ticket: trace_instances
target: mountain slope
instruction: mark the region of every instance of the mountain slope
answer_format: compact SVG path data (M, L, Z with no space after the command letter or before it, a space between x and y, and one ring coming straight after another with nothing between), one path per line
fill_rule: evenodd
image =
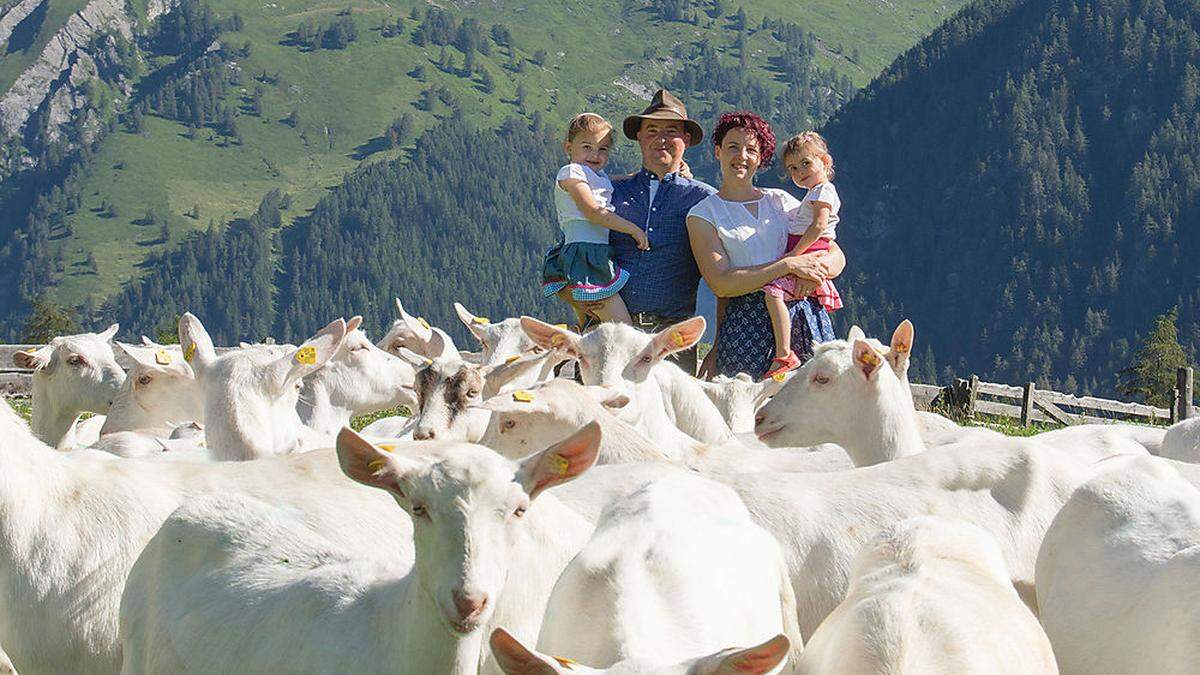
M1196 255L1200 254L1200 237L1192 224L1199 217L1200 75L1195 66L1200 46L1200 3L1111 0L1009 0L970 7L900 58L825 127L836 157L846 216L839 231L852 259L847 317L878 330L908 316L943 367L939 376L976 374L995 381L1033 381L1066 389L1113 393L1118 369L1128 365L1138 332L1150 329L1154 317L1179 304L1182 340L1194 351L1199 339Z
M166 81L189 87L207 44L190 53L156 34L155 16L176 4L154 0L124 4L129 14L96 34L114 34L117 39L103 50L81 38L74 54L96 54L97 72L83 71L72 86L59 85L75 116L92 120L93 133L100 137L79 174L75 191L37 235L28 235L53 297L65 303L99 305L134 275L150 254L171 250L187 233L251 214L268 190L284 192L284 226L305 213L345 174L369 162L400 157L421 132L457 110L475 128L495 128L511 116L543 116L551 127L580 109L595 109L614 118L638 106L652 88L669 80L705 44L727 59L736 57L740 7L728 2L674 0L452 4L437 12L440 22L428 19L426 2L314 1L282 4L229 0L211 0L206 4L223 24L208 57L220 56L223 83L210 112L231 111L236 132L211 117L199 123L154 108ZM809 32L812 69L828 75L835 105L965 0L904 0L862 3L855 0L822 0L800 6L780 0L745 2L747 75L760 79L776 95L790 85L773 64L784 44L763 26L763 19L794 22ZM0 90L7 93L71 25L114 1L10 0L0 12L0 37L8 21L13 37L0 46ZM80 148L91 135L74 134L69 120L35 111L4 153L10 168L22 166L21 153L36 159L45 149L27 147L60 137L63 148ZM358 38L340 48L336 40L314 48L297 34L298 29L326 29L345 21L353 22ZM448 17L451 22L473 19L485 38L465 50L458 37L424 39ZM0 208L17 225L35 201L26 190L0 188ZM409 118L398 147L389 142L386 129L407 114ZM123 73L109 76L101 53L121 53ZM494 25L507 29L506 45L493 38ZM468 50L474 66L467 73Z

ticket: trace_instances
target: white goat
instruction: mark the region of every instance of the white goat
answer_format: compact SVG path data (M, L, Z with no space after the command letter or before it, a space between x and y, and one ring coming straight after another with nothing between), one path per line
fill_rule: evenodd
M205 435L207 446L213 457L222 460L248 460L313 448L327 438L303 425L296 409L303 377L317 371L339 350L346 335L346 322L341 319L334 320L298 348L287 350L281 357L275 349L247 348L216 354L210 337L200 321L190 313L184 313L179 322L180 343L183 347L185 360L192 366L205 393Z
M664 665L712 653L730 645L755 644L784 633L798 656L803 643L796 621L796 607L787 568L777 541L752 521L739 497L730 488L697 476L671 475L653 481L604 509L591 539L560 575L549 601L538 642L540 651L565 655L593 667L607 667L627 659L654 660Z
M631 659L622 661L609 668L597 669L580 665L569 659L544 654L526 647L501 628L492 633L490 645L506 675L765 675L776 672L790 651L790 642L782 633L759 645L745 649L729 648L698 658L690 658L678 663L664 664L656 659Z
M617 388L630 395L633 403L622 414L622 418L636 425L653 439L668 425L673 425L700 442L715 445L723 445L737 441L720 412L704 392L698 380L683 372L676 364L662 361L666 356L692 346L702 337L705 326L704 317L694 317L654 334L645 334L626 324L604 323L582 337L564 328L553 326L529 317L521 317L522 327L538 346L578 360L580 376L584 384Z
M776 394L790 377L790 373L778 378L770 378L756 382L746 373L740 373L735 377L719 375L708 381L697 381L705 393L718 409L735 435L752 434L754 429L755 413L768 399Z
M566 437L587 422L597 421L604 432L598 463L647 462L669 462L712 473L779 470L784 471L825 471L853 467L844 451L832 446L811 451L796 449L765 449L732 445L714 447L701 444L671 425L652 440L636 428L613 414L628 404L628 395L594 386L582 386L570 380L557 379L535 387L490 399L480 406L490 413L487 429L479 442L506 456L517 457Z
M448 359L462 357L450 336L439 328L430 326L425 319L411 316L405 310L400 300L396 297L395 304L400 318L395 320L385 335L376 345L394 356L400 356L400 349L406 349L423 357L431 359L441 358Z
M176 425L204 419L204 405L203 390L196 381L195 374L178 349L171 349L161 346L149 348L117 343L117 347L132 360L133 365L122 388L115 398L101 430L101 436L119 431L142 431L168 437Z
M405 539L412 530L406 523L376 516L395 512L385 495L345 481L330 450L249 463L188 463L134 459L114 460L110 454L94 452L60 453L35 438L21 419L0 403L0 465L5 478L0 487L0 642L21 673L113 673L121 668L121 656L117 633L118 604L131 564L168 515L189 496L212 493L270 495L273 501L302 508L313 522L321 522L321 511L311 506L333 503L357 516L335 528L339 544L348 550L357 541Z
M414 388L415 370L410 363L379 348L370 342L360 328L362 317L356 316L347 321L346 335L337 351L322 368L304 377L299 402L298 411L303 422L317 432L332 437L343 427L348 425L352 417L403 405L413 409L417 402Z
M411 425L414 440L432 439L476 441L481 437L487 422L486 414L473 409L474 405L496 395L511 383L529 372L537 372L548 359L549 353L524 354L496 365L476 365L457 359L425 359L426 364L416 373L415 386L419 407Z
M1037 560L1037 597L1043 623L1064 674L1154 673L1160 675L1196 673L1200 657L1200 492L1167 459L1143 458L1115 458L1102 463L1103 473L1078 489L1050 525Z
M485 366L496 366L514 360L521 355L543 351L523 330L520 320L516 318L508 318L498 322L492 322L485 317L475 315L459 303L454 303L454 307L460 320L480 343L483 349L478 363ZM554 369L566 358L558 357L545 359L538 370L528 370L505 385L502 391L525 388L540 382L548 381L554 377Z
M106 413L125 379L125 373L116 362L111 341L120 326L113 323L104 332L55 337L46 345L35 350L14 353L13 359L15 366L34 370L32 392L32 428L38 438L49 444L58 446L81 412ZM70 447L94 442L95 438L81 435L69 441Z
M812 445L828 441L844 447L857 466L867 466L922 452L925 448L909 392L890 367L882 367L884 357L875 346L863 339L855 339L853 344L838 339L818 346L812 358L804 364L772 400L760 409L756 418L755 432L761 440L769 445Z
M1168 428L1162 441L1161 448L1161 456L1173 460L1191 463L1200 463L1200 416L1180 421Z
M479 446L447 442L402 444L389 450L376 447L346 428L338 437L337 453L343 471L354 480L389 493L408 515L394 510L395 518L413 521L416 558L412 570L379 562L378 554L364 558L344 555L323 533L281 509L240 499L200 499L181 508L166 522L131 571L121 610L121 634L126 656L123 672L257 672L326 673L344 670L349 657L358 672L474 674L481 667L484 626L493 620L519 623L521 634L536 633L553 580L586 539L589 525L543 492L584 472L594 462L600 431L592 425L567 441L515 463ZM406 543L379 539L378 552ZM359 518L354 511L343 511L346 521Z
M961 675L1014 674L1049 675L1058 673L1050 643L1032 612L1015 592L1001 551L992 536L967 522L933 517L909 518L881 532L858 553L846 597L810 637L797 669L804 675L897 673Z

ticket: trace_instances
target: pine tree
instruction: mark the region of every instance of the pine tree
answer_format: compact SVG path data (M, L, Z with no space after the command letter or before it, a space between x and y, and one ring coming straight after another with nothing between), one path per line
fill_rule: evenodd
M28 344L45 344L55 337L61 335L77 334L82 331L76 318L71 310L56 303L46 297L42 296L30 302L31 311L24 325L21 337L22 341Z
M1169 407L1173 403L1171 393L1174 388L1178 369L1189 365L1189 360L1183 348L1179 343L1177 325L1178 307L1156 319L1155 328L1145 341L1135 357L1134 362L1120 373L1122 393L1150 405Z

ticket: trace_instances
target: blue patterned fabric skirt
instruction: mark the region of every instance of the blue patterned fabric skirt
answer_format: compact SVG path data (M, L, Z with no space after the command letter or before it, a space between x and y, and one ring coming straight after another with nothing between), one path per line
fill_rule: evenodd
M628 281L629 273L613 262L613 247L606 244L581 242L565 243L561 241L547 251L543 264L542 283L544 297L550 297L564 288L569 289L572 299L581 302L603 300L616 294Z
M756 380L762 378L770 366L774 353L774 341L770 318L765 305L763 292L755 292L729 299L725 314L717 337L716 373L732 377L743 371ZM834 339L833 329L829 314L814 296L787 303L792 320L791 340L793 350L802 362L812 355L815 345Z

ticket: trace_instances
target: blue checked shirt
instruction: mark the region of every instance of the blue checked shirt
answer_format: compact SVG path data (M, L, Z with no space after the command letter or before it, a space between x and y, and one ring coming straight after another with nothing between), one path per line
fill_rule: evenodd
M687 214L691 208L716 190L702 181L684 178L674 173L668 173L658 185L651 204L651 181L656 176L644 168L631 176L613 179L612 205L618 215L646 230L650 251L640 251L631 236L610 231L610 243L615 251L613 260L631 276L620 294L630 314L644 312L672 318L686 318L694 315L700 274L693 256L686 227Z

